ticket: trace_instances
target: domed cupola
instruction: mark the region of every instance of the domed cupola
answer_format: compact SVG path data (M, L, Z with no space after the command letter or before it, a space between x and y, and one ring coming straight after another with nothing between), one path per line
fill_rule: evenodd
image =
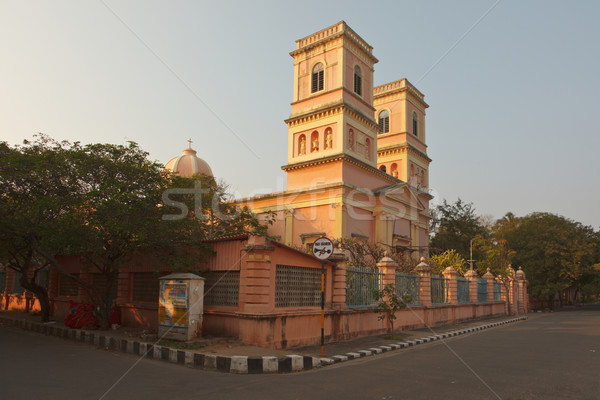
M195 175L203 175L214 176L211 169L207 162L196 156L197 152L191 148L191 140L190 138L188 148L183 150L182 154L168 161L165 165L165 169L183 177L191 177Z

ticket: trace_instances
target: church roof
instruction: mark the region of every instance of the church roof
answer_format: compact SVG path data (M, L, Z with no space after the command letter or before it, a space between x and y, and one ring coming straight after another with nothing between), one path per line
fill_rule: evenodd
M182 154L169 160L165 165L165 169L184 177L191 177L195 175L203 175L214 176L211 169L207 162L197 156L197 152L191 148L191 139L189 147L183 150Z

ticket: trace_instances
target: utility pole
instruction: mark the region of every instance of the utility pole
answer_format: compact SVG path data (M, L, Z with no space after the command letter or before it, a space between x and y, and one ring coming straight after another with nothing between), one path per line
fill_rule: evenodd
M473 262L476 260L473 260L473 239L471 239L470 244L470 259L468 260L470 264L470 270L473 271Z

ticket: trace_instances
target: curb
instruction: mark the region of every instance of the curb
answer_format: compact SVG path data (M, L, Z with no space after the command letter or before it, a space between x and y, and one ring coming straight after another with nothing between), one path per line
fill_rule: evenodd
M354 359L367 357L386 352L405 348L478 331L522 320L527 320L526 316L445 333L397 343L370 348L324 358L297 355L279 356L224 356L198 353L161 346L129 339L118 339L110 336L98 334L92 331L55 326L23 319L14 319L0 316L0 321L6 323L11 326L44 334L72 340L115 351L142 356L146 358L182 365L196 369L242 374L285 373L302 371L338 363Z
M356 351L333 356L328 358L321 358L321 365L330 365L358 358L362 358L391 351L415 346L426 343L475 332L510 323L516 322L527 319L527 316L522 316L513 319L497 322L487 324L469 328L444 333L420 338L402 342L374 347L369 349Z

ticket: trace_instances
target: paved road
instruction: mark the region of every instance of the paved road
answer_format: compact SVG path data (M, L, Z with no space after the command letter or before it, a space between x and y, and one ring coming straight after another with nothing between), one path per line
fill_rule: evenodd
M410 399L600 399L600 306L574 311L531 315L529 320L447 340L340 364L322 369L296 374L274 375L235 375L196 370L151 360L143 360L137 364L135 356L96 349L86 345L6 327L0 327L0 400L31 399L245 399L371 399L375 400Z

